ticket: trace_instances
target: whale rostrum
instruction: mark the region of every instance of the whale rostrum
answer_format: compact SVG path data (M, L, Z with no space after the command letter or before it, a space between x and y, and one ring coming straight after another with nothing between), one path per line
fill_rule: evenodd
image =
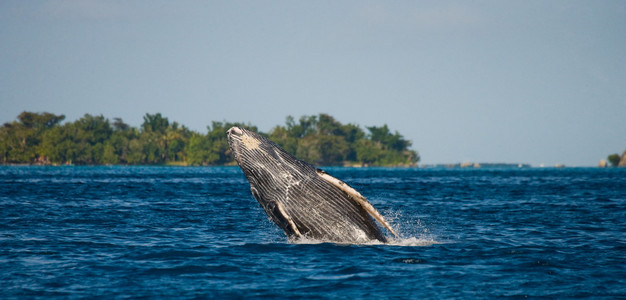
M273 142L257 133L238 127L233 127L228 130L228 141L234 157L250 184L251 193L274 223L280 227L291 240L305 238L328 242L345 243L365 243L375 240L386 242L386 238L374 220L378 222L394 236L398 236L380 213L375 209L367 199L349 185L304 161L298 159Z

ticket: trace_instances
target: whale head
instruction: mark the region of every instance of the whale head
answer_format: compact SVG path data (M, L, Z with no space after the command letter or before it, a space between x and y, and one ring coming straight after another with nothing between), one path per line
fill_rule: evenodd
M232 127L227 131L228 135L228 141L233 155L236 161L248 179L267 178L274 178L279 181L278 177L285 177L289 174L311 172L310 174L315 174L316 168L304 162L297 159L285 151L279 146L265 137L255 132L239 127Z

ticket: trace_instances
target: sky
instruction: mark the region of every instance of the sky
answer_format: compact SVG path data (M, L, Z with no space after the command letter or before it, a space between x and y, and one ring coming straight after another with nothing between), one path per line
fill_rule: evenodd
M73 0L24 1L0 0L0 124L13 121L23 111L64 114L69 122L88 114L121 119L138 128L146 113L159 113L196 131L205 133L212 121L247 122L268 133L275 125L283 125L287 116L330 114L340 122L368 126L387 126L412 141L424 164L471 162L528 163L534 165L594 166L609 154L626 151L626 1L194 1L129 1Z

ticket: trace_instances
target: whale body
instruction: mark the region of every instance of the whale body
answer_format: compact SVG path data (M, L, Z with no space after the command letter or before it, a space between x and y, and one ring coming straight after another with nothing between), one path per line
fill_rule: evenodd
M375 220L392 234L397 236L391 227L367 199L347 184L310 164L298 159L273 142L257 133L238 127L232 127L227 132L229 145L236 161L250 183L251 193L274 223L282 229L290 240L311 239L326 242L357 244L375 241L386 242L387 238L376 224Z

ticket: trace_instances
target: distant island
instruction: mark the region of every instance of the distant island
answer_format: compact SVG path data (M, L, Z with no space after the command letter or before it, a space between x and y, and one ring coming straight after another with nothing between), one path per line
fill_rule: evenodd
M464 162L466 163L442 164L423 165L420 167L429 168L531 168L531 164L513 163L482 163Z
M22 112L15 121L0 126L0 164L65 165L173 165L190 166L235 165L226 137L226 131L233 126L239 126L258 132L258 128L250 124L213 121L205 133L195 132L176 122L171 122L159 113L145 115L140 128L131 127L120 118L108 119L101 115L95 116L88 114L73 122L62 123L66 116L49 113ZM315 116L302 116L297 121L291 116L287 116L285 125L278 125L267 133L260 132L292 154L310 163L326 166L416 166L420 159L418 152L410 149L411 143L396 131L392 133L387 125L366 127L367 132L354 124L342 124L326 113Z
M610 165L610 166L615 167L626 167L626 149L622 154L621 156L617 153L609 155L608 156L606 161L602 160L599 164L600 167L606 167Z

